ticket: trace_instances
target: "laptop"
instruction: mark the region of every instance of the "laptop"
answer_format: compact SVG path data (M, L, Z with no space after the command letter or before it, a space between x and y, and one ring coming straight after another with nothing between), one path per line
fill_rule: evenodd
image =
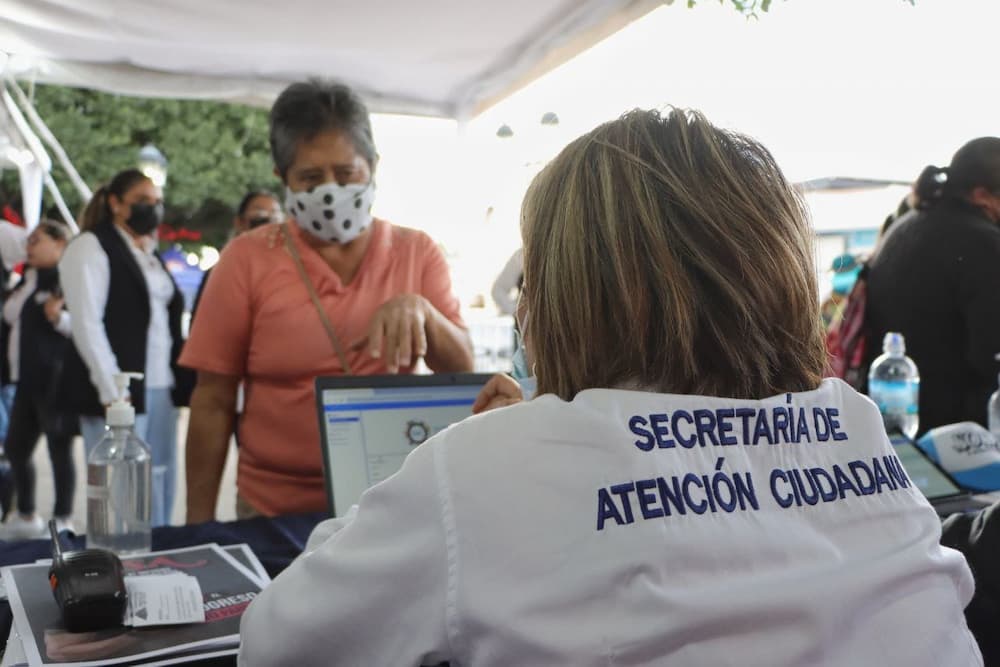
M918 487L941 517L943 518L955 513L975 512L993 503L989 494L974 495L962 488L955 479L935 462L911 439L899 432L892 432L889 437L897 456L913 484Z
M406 456L417 446L448 426L472 414L472 406L480 390L490 378L491 374L436 374L432 375L414 375L319 377L314 381L329 509L332 516L343 516L366 489L392 475L401 467Z

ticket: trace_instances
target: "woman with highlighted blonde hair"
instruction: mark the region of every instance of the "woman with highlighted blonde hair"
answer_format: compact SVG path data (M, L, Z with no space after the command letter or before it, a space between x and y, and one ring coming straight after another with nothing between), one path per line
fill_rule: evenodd
M747 137L717 128L695 111L633 111L571 142L535 179L523 206L525 281L519 316L528 364L537 379L537 397L522 402L516 382L499 375L482 391L474 416L432 437L410 454L399 473L366 492L355 512L319 525L302 555L251 605L242 622L241 665L319 664L588 665L975 665L983 662L961 613L973 593L973 579L961 554L939 546L939 519L895 457L876 407L839 380L822 380L825 358L817 301L811 233L802 205L765 148Z

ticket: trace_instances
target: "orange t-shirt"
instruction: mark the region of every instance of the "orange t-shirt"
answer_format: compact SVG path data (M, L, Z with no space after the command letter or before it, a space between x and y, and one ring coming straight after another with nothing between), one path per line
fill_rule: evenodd
M193 327L178 363L202 371L241 377L245 384L245 407L240 423L240 448L237 483L241 494L257 509L268 515L322 510L327 507L314 385L316 376L342 374L341 364L289 253L272 226L265 226L232 240L225 249L206 286ZM316 252L305 243L293 222L290 226L302 260L355 373L366 375L387 373L383 360L371 358L364 350L352 351L345 348L364 335L376 310L393 297L404 294L420 294L448 319L463 327L458 302L452 292L449 271L442 253L426 233L375 220L371 231L372 237L355 277L347 286Z

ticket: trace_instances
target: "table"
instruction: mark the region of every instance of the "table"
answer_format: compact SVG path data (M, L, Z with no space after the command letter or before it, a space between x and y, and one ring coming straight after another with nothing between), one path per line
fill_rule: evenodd
M245 543L249 545L272 578L278 575L304 548L307 538L316 524L328 517L324 512L271 518L256 518L231 522L210 522L187 526L169 526L154 528L152 534L152 547L154 551L172 549L209 543L224 545ZM39 559L52 557L48 540L33 540L24 542L0 544L0 566L32 563ZM13 619L9 603L5 599L0 604L0 642L9 635ZM78 549L85 547L85 537L64 533L62 542L64 550ZM235 656L187 663L207 667L235 666Z

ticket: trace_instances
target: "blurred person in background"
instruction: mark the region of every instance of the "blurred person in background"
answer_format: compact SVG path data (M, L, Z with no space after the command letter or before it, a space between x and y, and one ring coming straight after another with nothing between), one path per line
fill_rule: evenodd
M846 253L835 258L830 269L833 273L831 291L821 305L821 315L825 329L828 329L836 323L843 306L862 269L862 263L859 258L852 254Z
M254 190L245 194L237 208L237 213L233 220L231 234L231 238L266 224L283 222L284 216L280 203L274 194L266 190ZM204 274L193 304L191 312L192 322L196 314L197 309L212 271L211 267Z
M131 382L130 396L137 413L135 433L151 447L153 472L152 525L169 525L176 490L176 404L182 404L189 374L175 365L183 342L181 324L185 299L157 252L156 232L163 215L162 190L137 168L121 172L94 193L83 214L80 235L70 243L59 265L67 307L72 317L73 347L67 356L60 391L60 407L80 413L80 426L88 455L104 435L106 406L119 398L112 376L123 371L143 372L145 378Z
M508 315L514 315L517 303L523 284L523 248L518 248L510 257L493 283L491 290L491 295L501 314Z
M21 202L20 194L11 197L0 187L0 306L12 284L18 277L15 272L25 261L28 232L19 211ZM13 503L14 488L10 466L2 449L8 433L10 415L17 386L7 382L0 384L0 511L4 520L8 519ZM0 344L0 350L4 349Z
M983 137L970 141L957 151L947 167L928 166L914 186L919 208L893 223L868 266L865 325L868 341L866 368L882 351L881 341L887 331L903 333L907 354L918 365L921 382L919 397L919 435L938 426L971 420L987 427L987 401L997 388L1000 344L1000 137Z
M280 223L284 220L284 214L277 198L274 194L266 190L254 190L247 193L238 205L237 214L234 218L231 233L232 238L267 224ZM233 437L236 445L239 446L239 423L245 404L244 388L241 383L238 390L235 411ZM191 320L193 324L204 290L212 274L214 266L204 273L191 310Z
M31 459L39 438L45 434L54 478L55 498L53 517L59 530L71 529L76 473L72 455L72 442L78 430L78 416L55 407L54 394L70 342L71 326L69 313L65 310L59 279L58 264L69 240L69 229L63 224L43 219L28 237L26 269L20 282L3 305L3 335L7 378L17 389L11 413L9 433L5 443L5 451L11 464L16 493L17 508L0 530L0 540L37 539L45 536L45 521L35 512L35 469Z

